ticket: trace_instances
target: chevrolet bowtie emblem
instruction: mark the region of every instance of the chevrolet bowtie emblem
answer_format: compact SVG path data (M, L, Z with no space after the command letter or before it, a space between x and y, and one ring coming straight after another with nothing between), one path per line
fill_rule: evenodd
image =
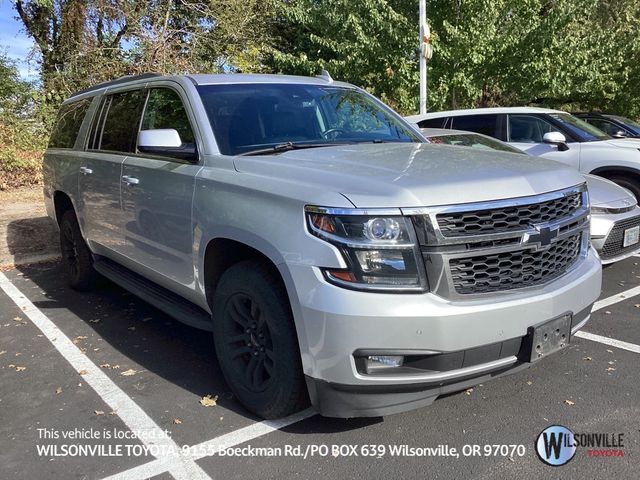
M534 226L535 232L530 233L527 235L526 242L529 243L538 243L542 247L546 247L550 245L553 239L558 236L558 228L553 228L546 226Z

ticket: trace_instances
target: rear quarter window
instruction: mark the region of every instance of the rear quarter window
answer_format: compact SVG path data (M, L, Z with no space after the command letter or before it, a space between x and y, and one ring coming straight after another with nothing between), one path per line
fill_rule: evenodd
M418 126L421 128L444 128L444 124L447 119L447 117L442 117L440 118L436 118L421 120L423 121L418 122Z
M81 126L92 100L91 97L63 105L59 110L49 143L49 148L73 148Z
M452 117L452 125L450 128L458 130L469 131L486 135L491 137L498 138L497 129L498 115L494 114L481 114L477 115L470 115L456 116Z

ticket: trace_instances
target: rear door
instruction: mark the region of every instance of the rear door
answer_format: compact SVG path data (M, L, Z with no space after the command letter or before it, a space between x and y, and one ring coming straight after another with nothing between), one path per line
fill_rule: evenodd
M130 267L149 277L158 283L173 287L178 284L188 288L194 280L192 204L196 174L201 168L196 158L189 159L179 158L169 153L146 154L138 151L126 158L123 167L121 187L124 218L124 253L130 260ZM184 93L177 84L166 83L148 89L148 95L142 119L141 130L164 129L176 129L184 146L194 146L197 142L193 126L195 122Z
M512 145L529 154L535 156L539 156L564 163L578 169L580 165L580 156L581 146L579 142L572 142L568 137L568 142L569 150L563 151L559 151L558 146L544 143L543 138L544 134L550 132L559 132L566 136L568 132L565 132L542 117L532 114L509 114L507 122L507 142Z
M135 147L135 137L138 129L143 105L144 93L138 89L108 94L104 95L94 117L88 137L79 176L79 209L85 237L97 253L109 256L113 251L117 252L122 247L122 215L120 199L122 165L127 154L131 153Z

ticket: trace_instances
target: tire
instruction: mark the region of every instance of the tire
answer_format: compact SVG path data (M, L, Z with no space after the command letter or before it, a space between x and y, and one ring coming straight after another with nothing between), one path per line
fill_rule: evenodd
M215 346L220 367L229 386L236 397L248 410L265 419L273 419L289 415L305 407L308 403L308 396L303 374L296 331L286 291L279 276L258 261L244 261L229 267L220 279L213 298L213 332Z
M634 178L625 177L623 176L614 175L606 177L606 178L619 185L631 191L636 198L640 204L640 182Z
M73 288L80 291L87 291L93 288L96 282L98 276L93 267L93 257L81 233L74 210L67 210L63 215L60 224L60 241L62 261L68 280L69 285Z

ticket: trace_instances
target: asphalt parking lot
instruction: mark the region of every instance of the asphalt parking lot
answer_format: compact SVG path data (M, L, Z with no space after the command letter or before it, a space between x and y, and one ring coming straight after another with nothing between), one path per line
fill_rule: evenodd
M2 478L96 479L109 477L126 479L265 478L281 479L318 477L347 478L538 478L543 477L636 479L640 452L640 382L638 374L640 352L640 257L633 257L604 270L603 293L585 330L591 338L575 337L568 348L522 372L439 399L430 407L382 418L344 420L321 418L309 410L280 421L263 422L246 412L232 397L216 364L210 334L184 326L106 280L96 292L80 294L67 288L57 262L15 268L0 274L0 466ZM540 462L534 450L535 437L551 424L562 424L577 432L624 433L624 457L589 457L583 449L566 465L555 469ZM493 445L524 445L525 453L490 456L446 456L447 448ZM262 454L279 447L290 454L227 456L212 453L221 446L252 447ZM392 455L392 446L441 448L439 456ZM103 450L54 452L54 446L81 445ZM185 447L187 455L162 456L157 452ZM149 438L126 438L131 431L149 431ZM209 395L216 401L205 407L200 401ZM343 446L337 453L332 446Z

